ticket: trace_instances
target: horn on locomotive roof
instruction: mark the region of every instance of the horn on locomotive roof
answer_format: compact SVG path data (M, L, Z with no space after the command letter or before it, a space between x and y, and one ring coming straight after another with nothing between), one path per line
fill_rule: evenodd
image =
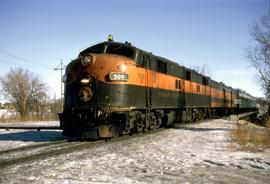
M112 34L109 34L108 39L108 41L111 41L109 42L114 41L113 38Z
M127 41L125 41L126 46L127 45L131 45L131 43Z

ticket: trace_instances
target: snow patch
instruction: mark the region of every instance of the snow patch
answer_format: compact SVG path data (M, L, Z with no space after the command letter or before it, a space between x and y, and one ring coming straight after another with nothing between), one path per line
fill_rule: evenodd
M254 153L232 150L229 146L231 141L228 135L231 130L236 126L236 122L222 119L219 119L190 125L181 125L174 129L165 129L152 134L146 134L118 141L95 145L88 149L64 154L15 166L0 170L1 173L0 180L10 183L17 181L25 183L117 183L202 183L232 182L235 183L265 183L269 182L270 176L270 150ZM48 137L53 139L61 137L60 132L48 132ZM0 138L0 146L5 145L7 140L3 142ZM37 137L33 136L33 142L39 140ZM19 141L14 137L8 141ZM26 141L20 141L20 145ZM25 134L25 136L30 136L30 134Z

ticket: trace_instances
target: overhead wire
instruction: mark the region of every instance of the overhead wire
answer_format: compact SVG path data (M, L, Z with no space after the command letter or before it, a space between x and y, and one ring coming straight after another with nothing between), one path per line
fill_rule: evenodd
M1 63L13 64L17 65L21 64L20 63L9 61L4 60L0 60Z
M0 52L4 53L5 54L18 59L29 63L36 63L38 62L31 61L22 57L18 56L17 56L6 51L0 48Z
M41 63L34 61L30 60L20 56L18 56L9 52L7 52L7 51L0 48L0 52L12 57L13 57L20 60L30 64L40 65L47 66L49 66L44 64L45 63ZM16 64L20 65L22 63L10 62L2 60L0 60L0 62L2 62L10 64ZM44 69L52 70L50 68L46 68L42 67Z

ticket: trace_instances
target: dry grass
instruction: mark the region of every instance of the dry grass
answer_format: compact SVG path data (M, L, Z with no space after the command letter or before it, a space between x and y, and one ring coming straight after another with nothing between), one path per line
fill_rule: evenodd
M250 123L246 122L242 124L237 125L237 128L233 129L230 134L231 139L235 141L230 146L234 148L238 148L254 152L261 151L266 148L270 148L270 118L267 123L268 123L268 128L260 127L254 125Z
M270 117L267 121L266 125L267 129L267 134L266 132L267 136L267 144L270 145Z
M266 127L269 128L270 128L270 119L269 117L266 123Z
M43 117L33 115L29 115L29 116L22 117L18 116L10 117L1 116L0 118L0 122L3 123L9 123L16 122L21 121L19 122L35 121L57 121L58 119L59 118L55 115L50 115Z

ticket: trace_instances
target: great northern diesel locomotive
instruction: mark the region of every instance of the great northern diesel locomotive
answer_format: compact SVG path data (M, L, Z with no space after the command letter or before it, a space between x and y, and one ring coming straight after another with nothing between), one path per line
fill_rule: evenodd
M175 122L186 122L198 120L236 112L237 109L244 111L250 110L256 108L256 100L248 94L225 85L186 67L133 46L129 43L120 43L112 41L107 41L92 46L82 51L77 58L68 64L63 79L64 85L64 109L62 113L59 113L60 125L63 130L63 135L94 139L105 138L109 138L121 135L152 130L165 125L169 125ZM235 103L241 99L241 104Z

